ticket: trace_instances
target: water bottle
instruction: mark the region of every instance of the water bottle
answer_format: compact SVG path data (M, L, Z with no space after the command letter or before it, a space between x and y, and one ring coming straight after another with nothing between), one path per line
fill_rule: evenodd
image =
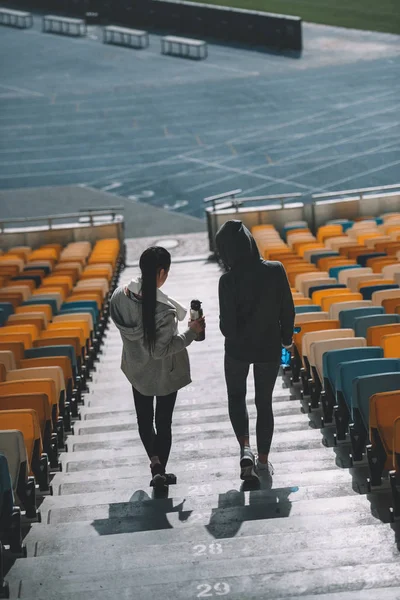
M290 351L285 348L282 348L281 359L281 365L284 367L290 367L291 363L291 355Z
M193 322L193 320L197 320L203 317L203 311L201 307L202 302L196 299L191 301L190 312L190 318ZM195 341L203 341L205 338L205 330L196 335Z

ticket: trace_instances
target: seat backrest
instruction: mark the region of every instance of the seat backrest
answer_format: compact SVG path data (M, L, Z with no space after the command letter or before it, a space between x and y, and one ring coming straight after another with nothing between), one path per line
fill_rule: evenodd
M293 340L298 352L301 357L302 354L302 339L305 334L309 332L316 331L331 329L339 329L339 322L331 320L319 320L317 321L307 322L301 325L301 331L293 335Z
M57 331L57 336L39 339L34 342L34 349L45 347L54 346L70 346L73 348L76 360L75 367L77 366L78 360L81 356L81 346L79 338L71 336L59 336ZM28 353L26 351L24 356L28 357Z
M47 319L45 313L34 312L32 313L17 313L9 316L7 324L11 325L22 324L32 324L36 326L39 331L44 330L47 326Z
M359 286L361 283L365 283L369 281L375 281L380 278L377 274L371 273L366 274L354 274L348 278L347 284L351 291L355 293L359 291Z
M9 471L11 478L14 493L16 492L21 466L21 464L26 463L28 464L28 458L23 435L21 431L14 429L10 429L6 430L0 430L0 451L7 459Z
M95 320L97 323L99 316L99 311L98 306L96 301L92 300L83 300L79 301L68 302L61 307L61 313L68 312L72 310L79 309L79 310L83 309L85 310L89 308L93 310L96 316Z
M36 325L22 323L24 324L18 324L6 325L1 331L2 334L11 333L17 333L17 334L21 333L26 334L24 333L29 333L33 341L38 338L40 333Z
M5 430L17 430L22 432L29 463L30 465L36 441L38 443L40 455L42 452L42 441L38 417L35 411L31 409L21 409L17 410L0 410L0 431Z
M75 313L66 313L55 316L53 320L54 323L58 322L75 321L77 322L82 321L86 321L89 327L90 331L93 331L94 325L93 317L91 313L85 312Z
M31 409L35 411L39 421L42 439L44 435L47 423L50 423L51 428L52 411L47 394L43 393L26 393L22 394L18 393L19 394L10 394L1 396L0 410L8 410Z
M302 288L303 283L317 279L328 278L328 274L326 271L325 273L321 272L318 272L314 273L305 273L297 275L295 279L295 286L297 290L304 293L304 291Z
M400 262L396 261L393 256L393 264L384 266L382 270L382 274L383 278L388 279L393 279L395 274L400 273Z
M308 356L310 364L315 367L321 383L323 383L324 376L323 369L323 357L325 353L333 350L337 350L349 348L358 348L367 346L365 338L359 337L360 338L352 337L341 337L335 339L319 340L311 343L310 348L309 356Z
M382 307L375 307L370 305L370 306L355 308L345 309L339 313L339 318L341 326L345 328L350 327L354 329L356 320L360 317L376 315L380 315L384 314Z
M335 283L323 284L316 282L316 285L309 287L308 292L309 296L311 297L314 304L321 304L321 298L326 295L332 294L334 292L338 294L343 293L343 290L349 291L344 284L338 284L336 281Z
M396 287L398 288L384 289L376 291L372 294L372 301L373 305L377 305L378 306L382 304L385 299L398 298L400 304L400 287Z
M43 366L42 367L28 368L21 368L7 373L7 381L12 381L30 379L51 379L55 382L56 396L57 400L62 390L65 390L65 384L63 372L60 366Z
M399 290L399 286L396 284L385 284L383 285L374 285L363 287L360 291L362 294L363 298L367 300L372 299L373 294L376 292L383 290L395 289Z
M400 336L399 332L394 334L384 335L382 339L380 344L383 348L385 358L400 358Z
M58 288L54 288L50 286L46 288L40 288L37 290L35 290L32 297L39 300L40 302L44 302L48 299L56 301L57 308L56 313L59 310L62 304L66 297L66 295L63 291Z
M11 350L0 350L0 364L4 364L6 371L12 370L16 369L16 364L14 354Z
M25 357L28 359L34 359L44 357L51 357L64 356L68 358L71 364L75 376L76 375L77 361L74 347L70 345L51 345L47 346L45 345L41 347L37 347L30 349L25 352Z
M386 453L390 455L393 453L393 428L395 420L399 417L400 393L400 389L392 391L380 392L372 394L369 400L369 418L370 430L377 429L379 433L380 438L383 443ZM373 440L373 435L371 432L370 439Z
M10 351L13 353L15 362L16 368L18 368L20 361L24 356L24 346L23 342L19 341L9 341L8 338L5 342L0 340L0 351Z
M372 306L372 301L356 300L344 301L340 300L339 302L334 302L330 307L329 312L330 318L335 319L340 319L340 315L341 311L350 310L358 308L363 308L367 307Z
M84 331L80 328L73 326L68 327L67 325L63 328L55 328L51 330L46 330L41 333L41 339L53 339L54 337L65 338L78 338L81 348L84 348L86 340L84 335Z
M90 337L90 329L89 324L87 319L78 320L78 318L73 320L68 320L54 321L49 324L47 331L56 331L60 330L65 331L70 330L75 332L79 330L87 341Z
M3 312L3 313L5 320L7 320L9 316L13 314L14 312L14 308L12 304L8 302L0 302L0 308Z
M296 315L304 314L306 313L310 313L321 312L321 306L319 305L315 305L309 304L311 305L307 305L295 307L295 311Z
M46 394L51 405L58 405L58 398L56 395L56 386L54 380L49 378L32 379L21 379L17 380L8 380L5 382L0 383L0 397L4 396L8 396L12 394L27 394L31 393L33 394L40 393Z
M354 338L354 331L351 329L337 329L333 330L331 329L329 330L321 330L319 331L306 333L303 337L302 342L302 355L307 357L310 363L310 347L312 343L318 341L335 339L340 338Z
M361 415L365 427L368 432L370 425L370 399L375 393L382 392L388 392L400 389L400 372L396 371L362 376L355 378L352 385L352 409L358 409Z
M323 297L321 302L322 306L322 310L329 311L331 306L339 302L352 301L362 301L362 296L358 293L342 293L326 297ZM342 292L342 290L338 290L338 292Z
M361 376L391 372L400 371L400 359L388 359L383 358L379 359L353 360L352 361L341 363L336 367L336 385L335 383L336 392L341 391L349 409L352 410L352 385L354 379Z
M400 333L400 322L398 323L387 324L385 325L380 325L368 328L367 333L367 344L370 346L383 346L383 337L386 335Z
M336 369L338 364L352 360L356 361L359 360L383 358L383 349L380 347L355 347L337 350L331 350L326 352L323 356L323 376L328 379L333 389L335 389L336 381Z
M29 301L25 302L21 305L21 308L25 307L29 307L29 310L36 310L40 308L42 311L44 306L50 307L51 313L47 320L51 320L53 314L58 314L58 306L57 301L53 298L47 298L49 297L44 298L40 297L38 298L32 297ZM15 310L18 312L18 309Z
M340 272L346 270L353 269L361 269L360 265L354 265L356 264L351 265L341 264L343 265L334 266L330 267L329 272L329 276L338 279L339 275Z
M4 327L0 329L0 342L5 344L13 342L21 342L26 350L31 347L33 342L32 337L29 333L17 333L9 331L4 331L8 327Z
M372 275L372 269L368 267L362 268L358 265L354 265L352 269L344 269L340 271L338 275L338 279L339 283L342 283L346 285L352 290L350 282L351 278L355 277L359 277L363 275ZM353 291L357 291L357 287L356 289Z
M375 326L396 323L400 323L400 315L393 314L393 315L380 314L376 315L361 316L357 317L354 324L355 332L357 337L367 337L367 331L369 327L373 327Z
M328 313L326 312L307 312L302 314L297 314L296 312L295 321L295 326L300 325L306 322L324 319L328 319Z
M328 285L336 285L336 281L335 278L326 276L327 277L316 278L310 279L302 283L302 290L305 296L311 297L310 293L310 289L314 288L317 286L324 286L324 290Z

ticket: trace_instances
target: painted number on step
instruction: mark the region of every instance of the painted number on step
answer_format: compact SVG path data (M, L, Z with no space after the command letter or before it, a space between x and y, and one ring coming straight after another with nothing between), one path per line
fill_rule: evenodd
M206 554L216 555L217 554L222 554L223 551L221 543L212 543L208 545L203 544L199 544L193 547L193 552L194 556L203 556Z
M189 451L194 450L203 449L204 447L202 442L197 442L195 443L185 443L183 447L184 451Z
M203 429L199 426L186 426L182 428L182 433L188 433L201 432L202 430Z
M186 465L186 469L187 471L200 470L205 470L209 467L208 466L206 463L202 462L198 463L187 463Z
M230 590L229 584L224 582L219 582L213 585L207 584L201 584L196 587L199 592L197 595L198 598L210 597L219 596L223 596L229 594Z
M212 488L210 484L206 484L202 485L195 485L189 486L189 494L209 494L212 492Z

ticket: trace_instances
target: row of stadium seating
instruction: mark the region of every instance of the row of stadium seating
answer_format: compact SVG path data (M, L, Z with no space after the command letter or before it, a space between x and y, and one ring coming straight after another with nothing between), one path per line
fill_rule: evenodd
M120 243L116 238L97 241L93 248L89 242L73 242L64 248L59 244L48 244L33 250L29 247L14 247L0 254L0 546L16 556L26 555L21 533L21 518L40 519L36 501L36 493L52 493L50 482L50 469L59 469L59 453L65 446L65 433L73 430L73 418L78 416L78 408L102 343L109 316L109 298L116 285L123 260Z
M336 427L335 439L339 442L351 441L351 457L355 465L367 458L370 474L369 489L381 488L388 482L384 474L388 473L393 496L393 516L400 517L400 497L398 488L400 481L400 213L390 213L377 218L364 218L357 221L342 220L329 222L313 235L305 222L290 223L285 227L282 239L273 226L261 225L253 227L252 231L263 258L278 260L284 264L291 287L296 311L294 340L291 364L292 384L301 381L303 398L309 396L309 410L322 408L322 427Z

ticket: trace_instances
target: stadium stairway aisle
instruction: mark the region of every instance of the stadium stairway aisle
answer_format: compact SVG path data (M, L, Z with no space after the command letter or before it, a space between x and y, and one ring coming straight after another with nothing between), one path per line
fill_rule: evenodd
M223 341L218 329L217 285L220 271L216 263L174 262L165 291L188 304L194 296L203 300L207 321L206 341L190 347L193 384L179 393L173 428L174 443L168 468L178 476L178 484L170 487L168 498L153 499L148 461L139 439L130 388L119 369L121 346L118 330L111 325L83 407L73 435L68 437L68 451L62 455L63 470L53 478L54 495L45 497L41 506L42 522L33 524L26 538L29 558L17 560L7 575L12 597L40 600L146 600L159 597L168 600L224 597L237 600L268 599L374 600L379 597L392 600L400 598L400 566L394 531L388 523L388 497L384 494L367 497L364 472L350 470L338 448L324 447L317 414L308 414L295 391L279 376L274 394L275 434L271 459L276 470L272 481L262 481L261 490L243 491L239 479L238 450L228 417L223 370ZM122 281L128 281L137 271L131 268L122 273ZM255 408L250 401L250 420L254 431ZM249 384L249 398L253 397L253 383Z

